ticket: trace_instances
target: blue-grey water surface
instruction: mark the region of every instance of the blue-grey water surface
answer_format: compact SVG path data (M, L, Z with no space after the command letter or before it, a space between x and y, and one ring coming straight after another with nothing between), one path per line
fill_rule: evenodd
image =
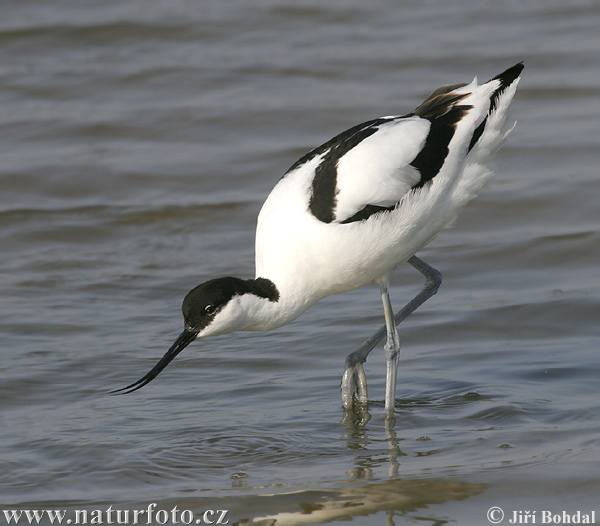
M73 524L75 510L145 510L154 502L157 510L191 510L195 524L206 510L229 509L229 523L288 524L489 524L486 514L495 505L505 512L504 525L518 510L545 511L600 515L600 174L600 4L592 1L303 1L14 1L2 2L0 21L0 510L66 509ZM371 419L343 415L338 388L345 356L383 322L378 290L375 286L323 300L292 324L270 333L240 333L192 343L152 384L129 396L107 396L107 392L136 380L154 365L181 330L180 300L197 283L222 275L253 276L255 218L270 188L299 156L350 126L377 116L407 113L438 85L488 78L523 59L526 67L511 113L519 125L497 158L497 177L463 213L457 224L419 254L445 275L440 292L401 326L402 348L395 427L386 426L382 406L385 365L382 349L373 352L367 363ZM397 308L420 289L422 277L407 265L395 273L392 297Z

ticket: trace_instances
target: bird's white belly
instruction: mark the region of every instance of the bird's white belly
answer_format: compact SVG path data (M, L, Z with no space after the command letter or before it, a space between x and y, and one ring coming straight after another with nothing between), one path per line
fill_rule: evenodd
M271 279L280 290L282 302L288 302L292 320L314 303L327 296L356 289L380 279L409 258L440 232L444 225L426 221L419 224L418 213L408 216L400 209L376 215L367 220L346 224L322 222L315 218L306 207L306 199L301 198L309 190L302 187L302 181L283 179L275 188L266 201L259 216L256 241L256 276Z

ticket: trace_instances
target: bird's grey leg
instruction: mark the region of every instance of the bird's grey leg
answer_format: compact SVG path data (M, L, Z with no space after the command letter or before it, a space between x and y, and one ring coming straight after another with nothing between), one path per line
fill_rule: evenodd
M352 408L355 394L357 402L362 403L367 402L367 395L366 378L363 365L372 349L382 342L388 332L387 325L380 328L375 334L360 345L354 352L347 356L345 363L345 369L342 379L341 389L343 406L347 409ZM426 282L423 290L393 316L396 327L400 323L428 299L436 293L441 283L441 273L416 256L412 256L407 262L424 275Z
M400 342L392 306L389 295L389 275L380 281L380 288L386 325L387 338L384 347L387 363L385 405L386 412L390 413L393 412L394 406L396 386L397 371L400 353Z

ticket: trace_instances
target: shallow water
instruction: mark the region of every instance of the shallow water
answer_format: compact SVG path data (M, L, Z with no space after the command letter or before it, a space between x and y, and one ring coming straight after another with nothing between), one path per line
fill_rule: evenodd
M485 514L494 505L505 510L504 524L518 510L562 512L599 513L600 423L599 232L600 6L593 2L415 2L293 2L289 0L197 3L183 0L139 2L3 2L0 20L0 277L0 411L0 509L65 509L74 524L76 511L137 510L191 510L194 523L207 510L228 510L228 523L291 524L489 524ZM106 392L134 381L152 367L181 330L180 302L188 289L218 275L253 276L255 218L269 189L299 156L347 127L377 116L408 112L438 85L492 76L521 59L527 65L511 112L519 125L497 158L497 176L450 229L419 254L445 275L441 291L401 326L402 350L395 426L386 425L383 413L384 352L374 351L366 365L370 391L369 415L343 415L338 392L344 357L383 322L375 286L325 299L292 324L270 333L234 334L192 344L148 387L129 396L111 397ZM392 299L398 307L420 289L421 277L407 265L395 273ZM170 517L155 513L155 523L175 523Z

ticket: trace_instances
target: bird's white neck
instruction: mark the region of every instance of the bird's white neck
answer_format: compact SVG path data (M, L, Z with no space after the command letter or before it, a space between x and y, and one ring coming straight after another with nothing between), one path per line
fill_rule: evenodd
M260 331L271 330L286 324L293 320L303 313L307 308L318 300L310 301L304 296L294 294L287 290L280 290L274 282L266 278L258 278L253 280L238 280L244 283L244 291L234 295L223 307L208 326L200 332L199 336L214 336L239 331Z
M306 289L303 293L278 284L267 278L259 278L272 283L274 288L277 292L277 299L261 297L251 294L246 294L238 298L239 304L243 311L246 313L247 325L243 330L254 330L258 331L271 330L282 326L294 320L298 317L321 298L313 298L306 294Z

